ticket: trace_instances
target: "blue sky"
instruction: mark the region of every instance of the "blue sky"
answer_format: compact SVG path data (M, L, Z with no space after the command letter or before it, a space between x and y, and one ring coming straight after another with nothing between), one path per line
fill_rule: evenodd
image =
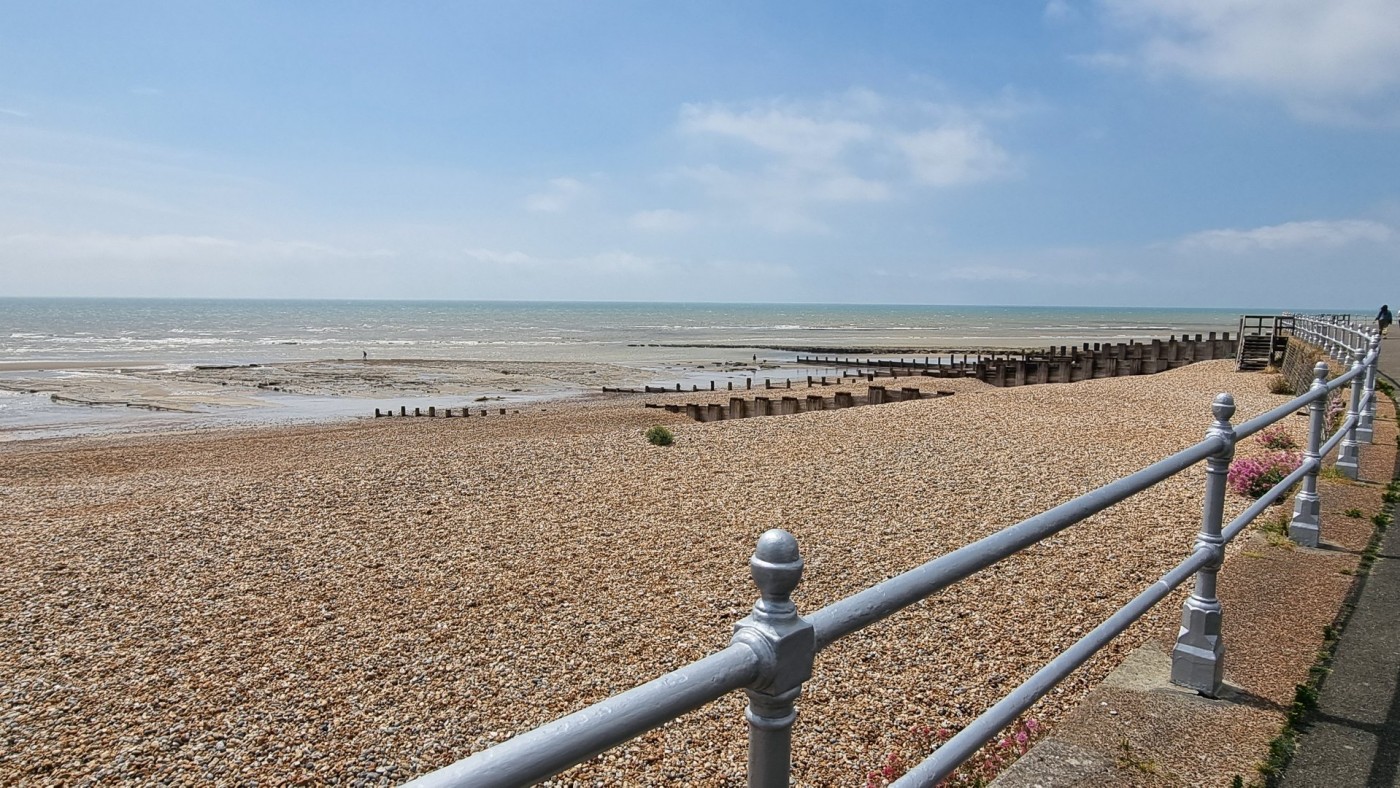
M755 301L1075 305L1352 307L1400 297L1400 6L1393 0L927 0L923 2L67 3L8 4L0 19L0 294L25 295Z

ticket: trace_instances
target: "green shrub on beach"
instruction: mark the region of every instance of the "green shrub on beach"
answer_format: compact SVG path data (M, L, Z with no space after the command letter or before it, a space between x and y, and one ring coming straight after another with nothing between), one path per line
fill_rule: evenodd
M653 445L662 446L672 445L674 437L672 432L667 428L659 424L648 429L645 433L646 440Z

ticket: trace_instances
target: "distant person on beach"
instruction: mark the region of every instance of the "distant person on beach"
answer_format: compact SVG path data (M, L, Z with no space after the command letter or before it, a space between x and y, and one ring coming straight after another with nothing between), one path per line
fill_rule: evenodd
M362 361L367 361L367 351L362 350Z
M1383 338L1388 328L1393 321L1392 315L1387 305L1382 305L1376 319L1380 333Z

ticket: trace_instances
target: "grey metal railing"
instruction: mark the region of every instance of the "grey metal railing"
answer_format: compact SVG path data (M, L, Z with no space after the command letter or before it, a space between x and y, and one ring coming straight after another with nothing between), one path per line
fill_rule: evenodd
M1202 441L1134 473L802 617L790 599L804 568L794 536L777 528L761 535L749 567L761 594L750 615L736 623L729 647L635 688L513 738L411 782L412 786L521 786L538 782L735 690L744 689L748 695L749 751L748 781L751 788L785 788L789 785L795 701L812 673L815 654L838 639L882 619L1170 477L1204 460L1208 469L1201 529L1188 557L968 725L893 784L901 788L932 785L943 779L1070 673L1189 578L1196 577L1195 589L1183 604L1182 623L1172 655L1172 681L1214 698L1221 691L1224 647L1216 582L1226 544L1300 480L1288 533L1301 544L1316 546L1321 530L1316 479L1324 456L1341 447L1336 466L1353 479L1357 474L1364 413L1374 414L1375 367L1380 347L1379 336L1338 317L1297 317L1294 334L1338 359L1348 355L1351 367L1330 381L1328 364L1318 362L1310 390L1285 404L1235 427L1230 423L1236 408L1231 394L1219 394L1212 404L1213 419ZM1310 408L1309 437L1301 465L1228 524L1222 523L1228 469L1237 443L1303 407ZM1333 392L1351 384L1350 406L1338 429L1325 441L1327 401Z

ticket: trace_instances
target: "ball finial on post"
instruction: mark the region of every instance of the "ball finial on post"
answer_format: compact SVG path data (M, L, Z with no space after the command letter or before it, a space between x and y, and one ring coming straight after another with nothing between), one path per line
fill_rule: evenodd
M1223 425L1229 423L1236 411L1236 405L1232 395L1228 393L1219 393L1214 399L1212 405L1212 413L1217 423Z
M797 541L793 535L782 529L770 529L759 538L755 551L749 562L751 575L760 592L760 598L754 607L755 615L788 617L795 615L795 608L790 596L801 579L804 563L799 552Z
M1313 369L1315 381L1325 384L1327 378L1330 373L1330 368L1324 361L1318 361L1315 365Z

